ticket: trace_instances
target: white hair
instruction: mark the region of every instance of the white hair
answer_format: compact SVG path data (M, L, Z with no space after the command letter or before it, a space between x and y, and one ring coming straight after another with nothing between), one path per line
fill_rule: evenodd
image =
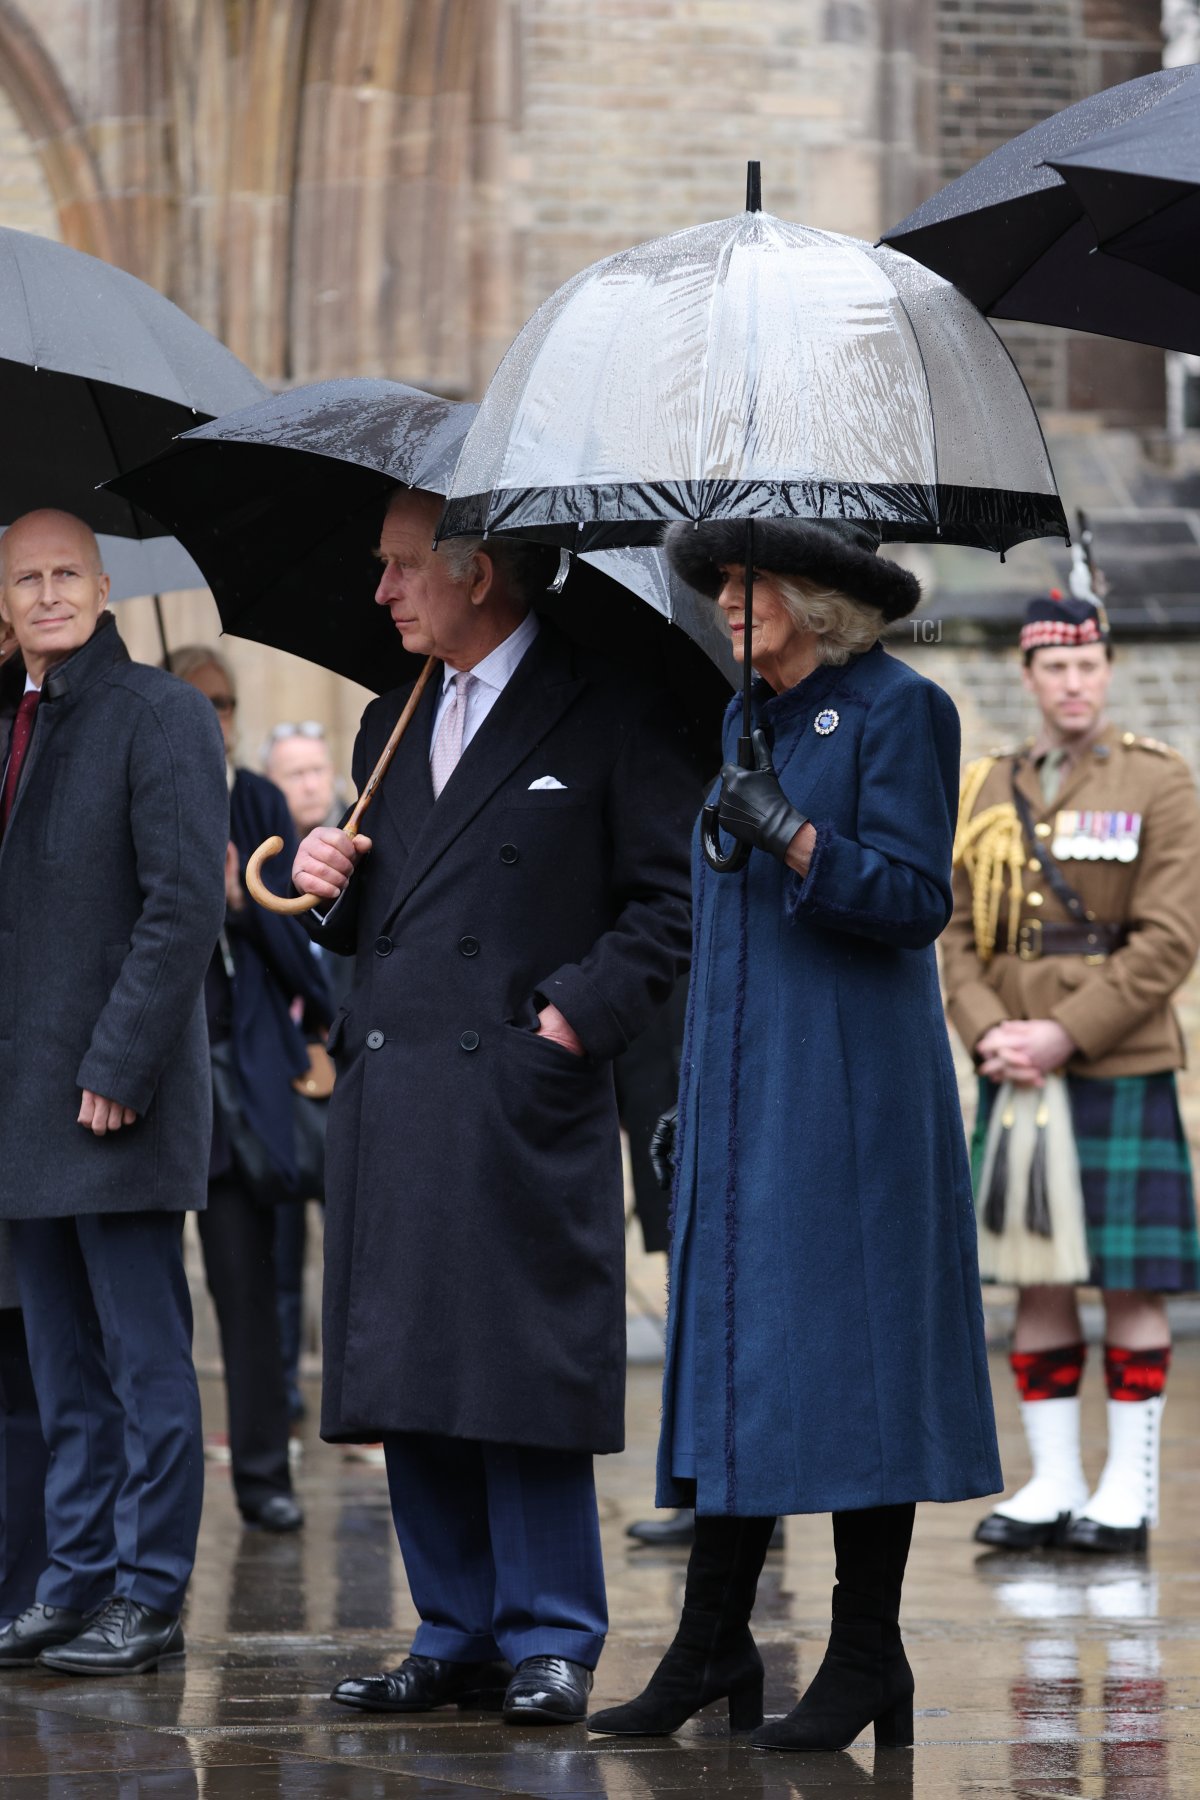
M458 582L466 582L470 561L481 552L493 562L505 586L513 596L529 604L549 586L555 575L559 558L559 551L540 543L511 537L492 536L487 538L476 536L443 539L437 547L449 566L453 579Z
M818 662L835 666L845 664L851 656L861 654L873 647L887 623L881 610L852 599L836 589L818 584L802 577L766 572L797 631L813 634L817 639Z

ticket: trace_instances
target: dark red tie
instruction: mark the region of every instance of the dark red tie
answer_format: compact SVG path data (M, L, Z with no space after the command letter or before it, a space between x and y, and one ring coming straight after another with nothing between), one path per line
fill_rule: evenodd
M19 704L13 727L8 763L0 803L0 836L4 831L16 796L21 768L32 734L35 713L40 697L40 691L31 689L24 694Z

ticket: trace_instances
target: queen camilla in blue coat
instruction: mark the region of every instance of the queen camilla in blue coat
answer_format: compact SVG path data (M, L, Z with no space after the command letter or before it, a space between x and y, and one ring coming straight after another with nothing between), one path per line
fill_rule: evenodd
M724 766L719 823L751 851L738 873L714 874L696 837L694 948L678 1120L668 1332L657 1502L696 1506L696 1532L678 1635L642 1696L590 1718L591 1730L638 1735L673 1731L698 1708L727 1695L732 1729L762 1725L763 1667L748 1627L759 1574L776 1514L832 1512L837 1571L827 1656L794 1712L754 1734L760 1748L842 1748L873 1722L877 1744L912 1742L913 1678L901 1641L898 1609L916 1502L975 1499L1001 1487L986 1357L969 1172L933 945L951 915L951 859L959 776L959 718L947 693L887 654L877 640L886 623L911 611L920 596L914 577L876 554L878 530L841 521L756 524L752 658L756 673L756 769ZM677 573L720 605L743 659L744 526L724 523L672 528L666 544ZM726 718L725 755L733 758L737 705Z

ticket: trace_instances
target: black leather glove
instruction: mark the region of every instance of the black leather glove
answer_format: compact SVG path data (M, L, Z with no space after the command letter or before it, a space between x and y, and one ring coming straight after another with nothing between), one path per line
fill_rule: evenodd
M796 833L808 820L785 797L774 769L764 733L759 729L752 734L755 767L750 771L728 762L723 767L719 814L719 825L735 839L766 851L783 861Z
M676 1155L676 1133L678 1108L676 1104L665 1112L657 1120L650 1139L649 1153L654 1172L660 1188L668 1191L672 1185Z

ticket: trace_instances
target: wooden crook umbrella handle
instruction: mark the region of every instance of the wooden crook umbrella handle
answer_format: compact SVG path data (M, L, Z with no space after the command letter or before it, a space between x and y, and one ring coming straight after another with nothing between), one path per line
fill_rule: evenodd
M344 828L350 838L356 837L363 816L368 809L415 712L437 660L430 655L417 679L412 692ZM261 873L263 866L284 848L284 840L276 835L268 839L253 852L246 865L245 886L255 901L269 911L287 915L303 914L321 904L319 896L308 894L285 897L278 895L266 886Z

